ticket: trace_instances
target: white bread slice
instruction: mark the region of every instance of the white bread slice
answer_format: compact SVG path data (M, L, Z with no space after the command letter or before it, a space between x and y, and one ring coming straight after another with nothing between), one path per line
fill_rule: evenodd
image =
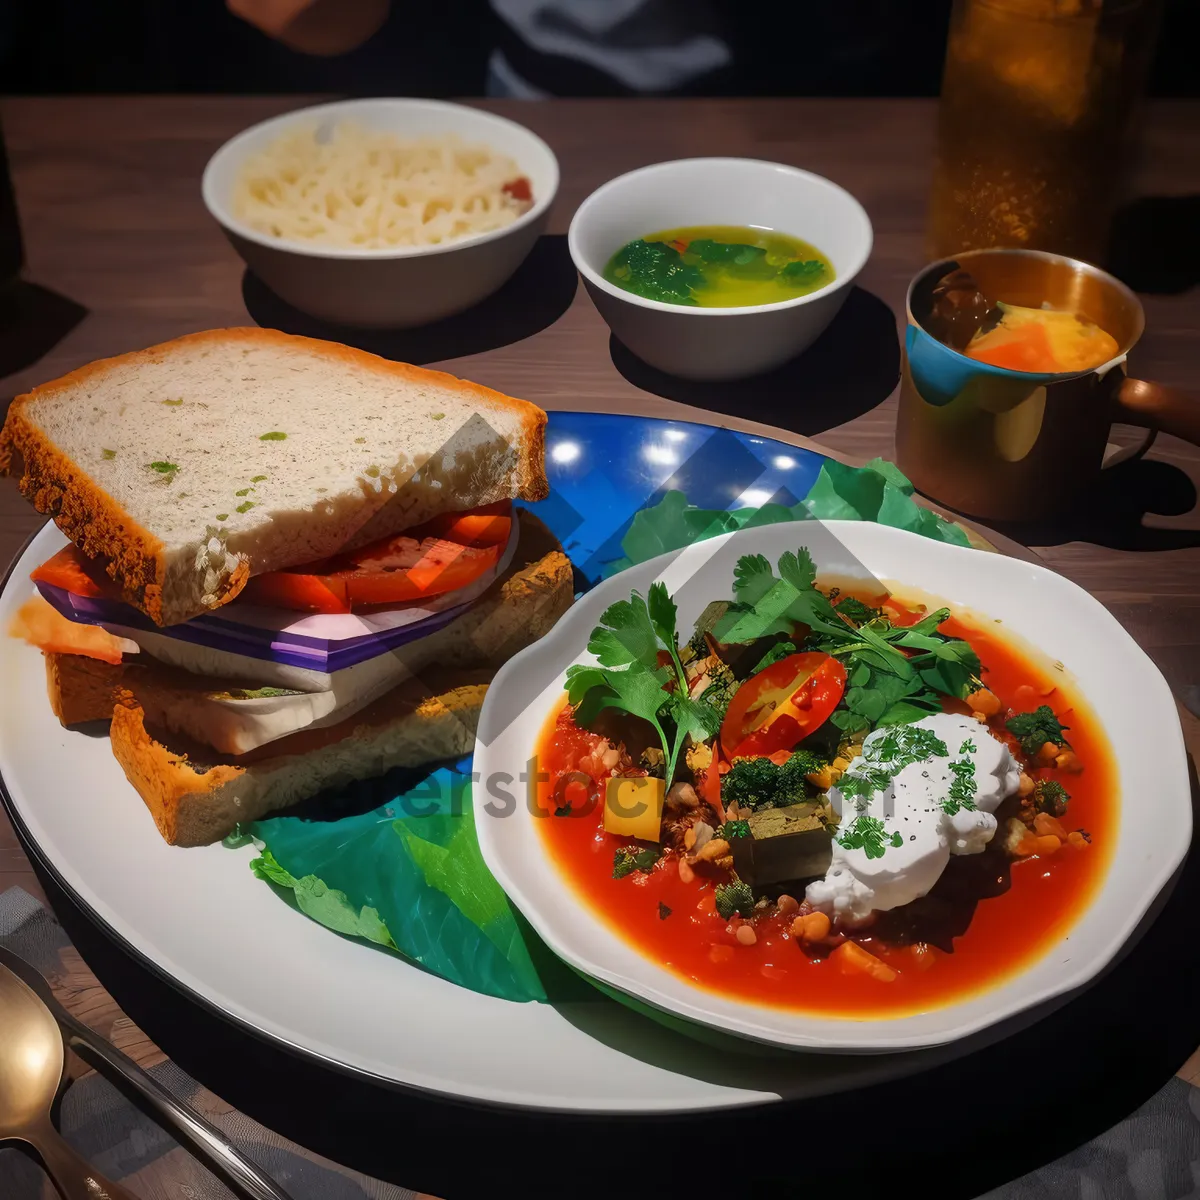
M490 672L432 674L399 687L340 725L296 734L235 760L164 744L147 729L144 711L135 704L121 704L114 709L110 733L114 755L149 809L164 839L172 845L205 845L228 835L239 823L252 821L334 787L379 775L394 767L417 767L460 756L473 749L475 732Z
M393 653L407 671L417 675L433 666L463 668L496 666L549 631L573 600L572 567L550 532L531 513L518 512L520 538L512 565L465 614L435 633ZM64 726L111 718L115 704L133 702L142 709L149 724L231 755L246 753L254 745L236 725L235 704L214 702L209 696L234 683L196 675L137 656L115 665L74 654L46 653L47 685L52 708ZM338 725L358 710L348 710L342 717L331 716L326 723Z
M507 498L539 499L549 493L544 471L544 412L527 403L441 373L394 362L337 344L251 328L207 331L87 366L14 399L0 437L0 471L21 471L20 490L89 555L103 560L129 600L162 626L183 621L234 598L251 575L319 559L402 530L446 511L460 511Z

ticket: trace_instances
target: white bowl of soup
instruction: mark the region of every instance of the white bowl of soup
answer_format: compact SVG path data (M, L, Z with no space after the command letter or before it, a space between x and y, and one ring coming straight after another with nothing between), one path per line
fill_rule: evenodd
M337 102L303 109L252 126L223 145L207 164L202 183L203 201L251 270L279 297L303 312L329 322L362 327L402 328L422 325L468 309L500 288L525 260L544 228L560 181L557 159L543 140L519 124L481 110L441 101L387 98Z
M783 164L737 158L698 158L654 164L615 178L587 197L569 227L569 250L591 298L617 339L646 363L673 375L696 380L727 380L751 376L776 368L807 349L833 320L869 256L873 239L871 222L861 204L843 188L818 175Z

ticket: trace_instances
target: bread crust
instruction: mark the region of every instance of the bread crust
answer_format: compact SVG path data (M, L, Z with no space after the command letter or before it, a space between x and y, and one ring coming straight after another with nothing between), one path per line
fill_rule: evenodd
M116 705L110 733L114 755L146 805L166 842L173 845L206 845L227 835L240 823L253 821L339 783L381 774L394 767L418 766L470 752L488 683L488 674L475 672L416 680L397 688L340 725L291 735L240 759L195 763L186 751L167 745L147 728L144 711L135 701ZM368 768L347 770L347 759L359 759Z
M302 347L349 366L410 382L435 384L490 404L514 409L520 416L524 442L518 469L520 497L529 500L543 499L550 493L544 467L546 413L537 406L449 374L386 359L352 347L257 327L237 327L196 332L138 351L95 361L13 399L0 435L0 474L20 473L19 489L38 511L52 516L59 528L89 556L105 560L109 575L120 584L124 598L161 625L168 623L163 594L166 565L161 540L135 520L47 437L36 422L36 403L83 385L117 366L154 361L181 348L214 343L267 346L275 348ZM231 575L220 602L234 598L251 575L248 567Z

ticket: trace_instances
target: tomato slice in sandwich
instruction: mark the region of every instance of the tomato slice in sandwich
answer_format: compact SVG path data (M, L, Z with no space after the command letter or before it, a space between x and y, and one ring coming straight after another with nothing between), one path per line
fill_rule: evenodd
M323 613L345 613L355 608L432 598L468 586L500 561L511 530L511 503L506 501L466 512L444 514L423 525L383 539L352 552L314 564L252 577L241 595L249 603Z

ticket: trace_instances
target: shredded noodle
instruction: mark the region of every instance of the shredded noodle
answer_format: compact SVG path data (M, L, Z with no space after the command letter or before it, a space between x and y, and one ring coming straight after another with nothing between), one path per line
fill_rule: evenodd
M238 217L259 232L279 238L322 245L377 249L437 244L508 226L531 206L529 186L515 162L483 145L466 144L453 135L407 140L344 123L322 139L314 126L288 132L243 164L235 186L234 211Z

